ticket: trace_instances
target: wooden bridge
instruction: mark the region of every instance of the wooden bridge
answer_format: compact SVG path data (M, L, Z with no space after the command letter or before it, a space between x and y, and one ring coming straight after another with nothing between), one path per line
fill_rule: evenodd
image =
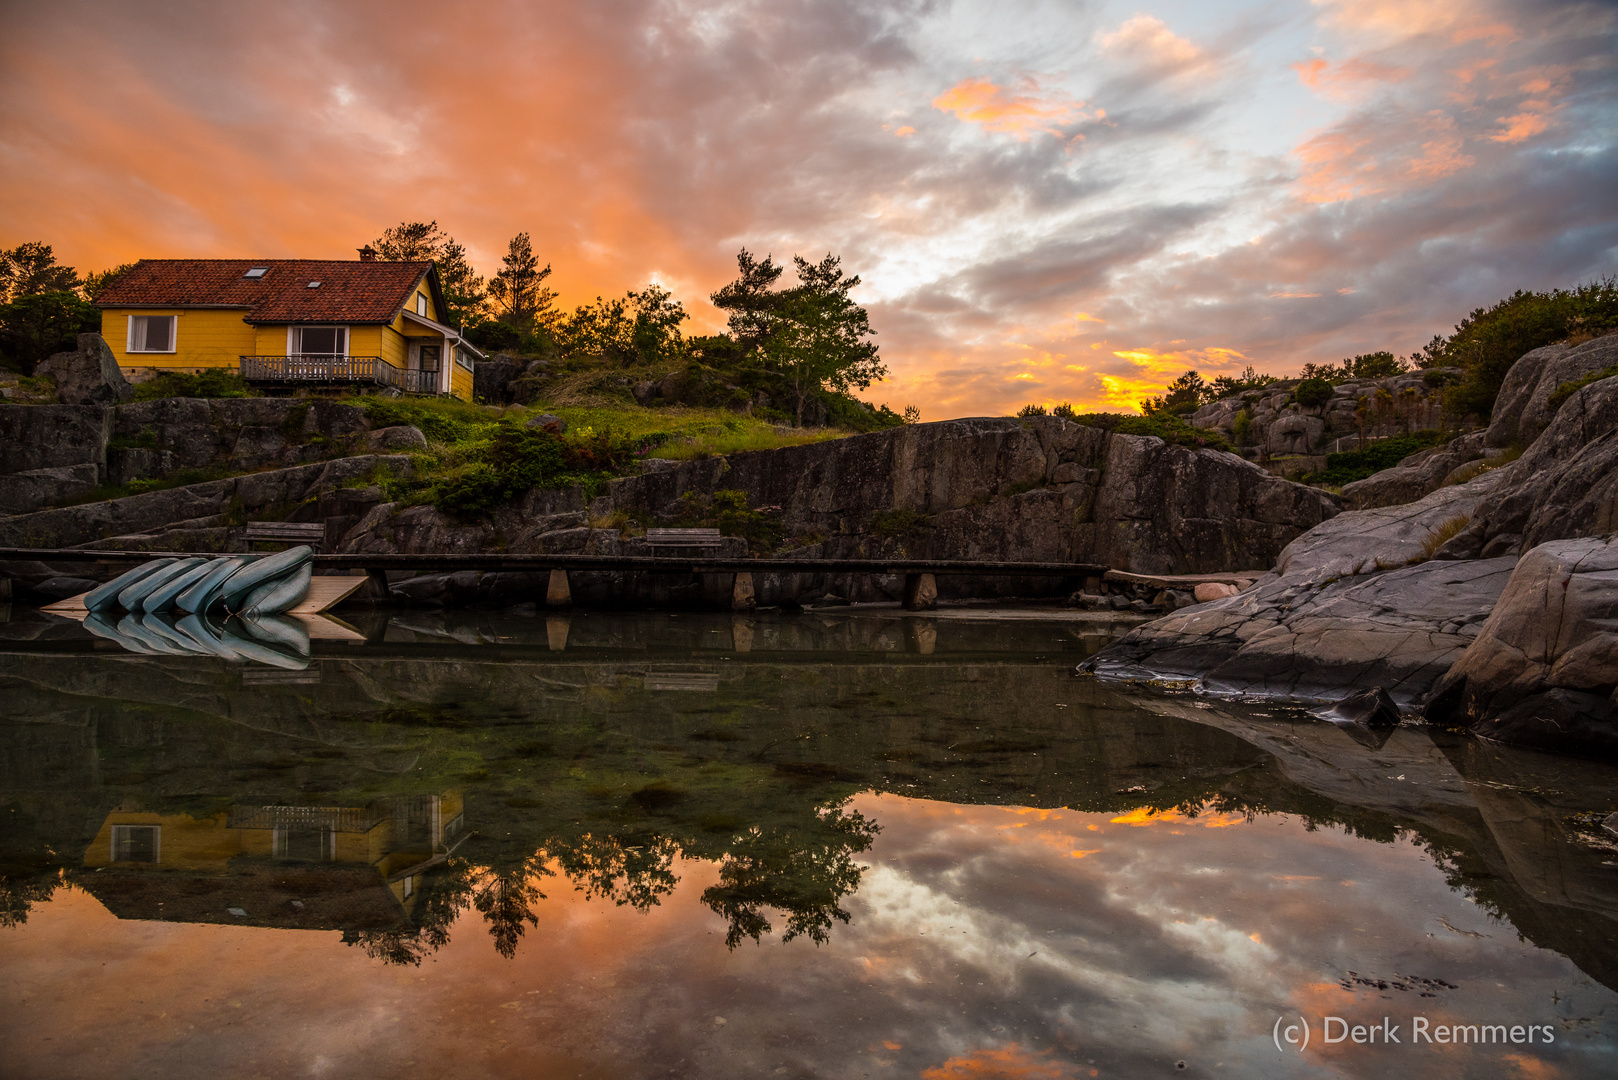
M460 553L452 554L316 554L313 561L317 571L366 573L386 592L388 572L451 573L461 571L551 573L546 602L553 607L570 604L569 571L606 571L663 574L732 574L732 608L743 609L753 606L755 574L779 573L904 575L904 607L923 611L937 606L937 577L946 575L1043 577L1095 579L1095 589L1110 567L1099 563L962 560L777 558L617 555ZM0 561L33 561L49 563L93 563L113 566L133 564L160 557L217 556L216 552L120 551L77 548L67 549L0 548Z

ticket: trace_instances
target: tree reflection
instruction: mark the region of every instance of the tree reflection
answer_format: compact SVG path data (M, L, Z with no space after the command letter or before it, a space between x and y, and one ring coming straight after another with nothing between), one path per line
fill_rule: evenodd
M725 944L734 949L745 937L757 941L772 930L764 909L773 908L784 913L787 921L783 942L806 934L819 945L827 941L833 920L848 923L851 915L839 906L841 899L858 886L865 868L855 863L853 857L869 848L880 827L857 812L846 812L839 806L818 810L815 826L807 830L790 827L752 828L740 836L721 861L720 883L705 890L701 901L729 922Z
M627 844L615 836L587 834L571 844L554 844L548 850L563 871L588 898L610 899L620 906L629 906L643 913L658 905L664 897L672 892L678 880L673 870L674 859L682 853L680 846L668 836L635 837L640 842Z
M538 926L538 920L533 910L534 902L545 898L538 886L538 879L551 873L544 863L540 852L515 865L485 872L477 878L473 893L473 905L484 918L497 951L507 959L513 958L526 926Z

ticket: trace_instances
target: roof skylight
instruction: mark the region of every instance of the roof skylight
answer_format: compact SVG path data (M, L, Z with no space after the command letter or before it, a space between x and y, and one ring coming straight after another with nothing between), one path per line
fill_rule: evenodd
M315 288L319 288L321 286L321 282L317 280L308 282L306 287L311 289Z
M248 279L261 279L267 274L269 267L254 267L247 270L243 276Z

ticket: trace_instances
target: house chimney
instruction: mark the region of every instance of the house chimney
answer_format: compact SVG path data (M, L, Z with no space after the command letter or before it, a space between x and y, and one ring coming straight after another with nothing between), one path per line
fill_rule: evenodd
M372 262L376 261L377 253L375 249L370 245L366 245L365 247L358 249L361 262Z

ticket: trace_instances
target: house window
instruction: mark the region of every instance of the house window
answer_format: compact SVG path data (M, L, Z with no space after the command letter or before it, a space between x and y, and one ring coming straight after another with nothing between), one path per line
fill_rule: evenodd
M171 315L157 316L129 316L129 330L126 351L132 353L173 353L175 349L175 327L176 317Z
M428 311L428 301L425 295L418 292L416 295L416 313L422 316L426 316Z
M112 826L111 854L112 862L158 863L160 854L160 828L156 826Z
M347 356L348 343L347 328L340 326L306 326L291 328L291 355Z
M261 279L268 273L268 267L254 267L247 270L244 274L244 278L256 280Z
M293 828L279 827L274 830L272 841L272 852L275 858L299 861L331 861L335 859L335 830L319 828Z

